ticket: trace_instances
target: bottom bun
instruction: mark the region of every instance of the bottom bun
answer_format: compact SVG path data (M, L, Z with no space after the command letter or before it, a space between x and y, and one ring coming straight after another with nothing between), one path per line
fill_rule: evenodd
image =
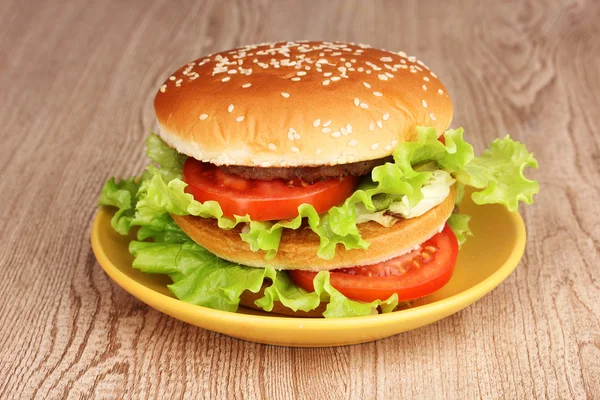
M337 247L334 259L326 260L317 256L319 245L319 237L307 226L303 226L296 230L284 229L276 256L270 260L265 260L265 251L252 251L249 245L240 238L241 226L230 230L219 229L216 219L191 216L171 215L175 221L187 235L200 245L219 257L238 264L260 268L270 264L274 269L292 270L297 269L314 271L327 270L373 264L393 258L406 253L438 233L453 211L455 200L455 191L453 186L449 195L443 202L419 217L400 220L390 227L385 227L373 221L359 224L358 229L363 239L371 244L367 249L356 249L346 250L340 243Z

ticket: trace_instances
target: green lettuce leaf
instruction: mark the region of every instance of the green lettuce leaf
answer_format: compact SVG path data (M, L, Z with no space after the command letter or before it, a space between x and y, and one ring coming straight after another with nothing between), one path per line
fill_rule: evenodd
M146 153L149 159L153 161L146 169L150 174L160 174L164 180L168 182L176 178L181 178L184 164L187 156L178 152L178 151L171 147L155 134L151 133L146 140Z
M259 291L267 273L274 273L268 268L262 269L245 267L220 259L195 243L190 241L182 243L161 243L132 241L130 245L130 251L135 257L133 267L147 273L156 274L167 274L174 283L168 286L172 293L179 299L189 303L226 311L237 311L240 296L246 289L255 293Z
M276 274L275 279L271 278L272 284L265 289L263 297L255 301L256 305L268 312L272 310L275 302L279 301L286 307L294 311L300 310L305 311L313 310L319 305L321 301L319 293L315 292L308 292L301 288L295 285L287 273L279 270Z
M538 162L522 143L512 140L508 135L504 138L494 140L490 146L480 157L476 157L461 170L456 171L456 178L460 183L484 190L472 194L473 201L477 204L503 204L512 212L517 211L520 200L529 205L533 202L533 195L539 192L539 182L525 178L524 172L525 168L530 167L538 168Z
M398 295L394 294L386 300L376 300L370 303L366 303L350 300L333 287L330 282L330 273L327 271L322 271L317 274L313 281L315 292L320 294L322 299L328 302L323 316L327 318L334 318L364 316L371 315L377 313L377 307L381 308L382 313L388 313L393 311L398 304Z
M140 225L136 215L136 209L138 204L140 188L148 186L146 181L154 176L159 175L168 181L181 177L184 162L187 157L179 153L174 149L170 147L155 134L150 134L146 140L146 154L153 163L149 164L140 178L134 177L116 182L114 177L109 179L103 187L99 200L99 205L116 207L118 209L111 221L113 228L120 234L127 234L133 225ZM156 223L160 223L161 215L155 215L158 219ZM163 210L160 214L164 214ZM151 222L150 218L147 222Z
M450 192L450 188L455 182L451 175L444 171L435 169L429 177L429 179L421 189L423 197L418 203L411 207L406 196L398 197L385 194L380 194L372 198L373 203L378 211L367 210L363 203L356 203L356 223L359 224L368 221L374 221L385 227L390 227L401 218L414 218L422 215L430 209L441 203L446 199Z
M391 202L388 208L392 213L399 214L405 218L412 218L420 216L424 214L432 208L443 202L447 198L450 193L450 189L455 181L448 172L441 170L437 170L432 172L427 183L420 189L423 197L420 201L411 207L407 197L403 197L400 201Z
M126 179L116 182L114 177L107 181L102 190L99 200L99 205L116 207L118 209L115 213L111 221L112 228L119 233L124 235L128 233L131 227L132 221L134 217L137 200L137 194L140 185L137 183L135 178Z
M452 213L450 217L447 222L457 238L460 247L467 239L467 236L471 236L473 235L469 227L469 222L471 218L469 215L456 213Z
M139 227L137 234L137 239L141 241L144 240L151 239L156 242L169 243L182 243L191 240L174 221L169 214L162 214L161 216L154 218L147 223L138 221L136 222Z

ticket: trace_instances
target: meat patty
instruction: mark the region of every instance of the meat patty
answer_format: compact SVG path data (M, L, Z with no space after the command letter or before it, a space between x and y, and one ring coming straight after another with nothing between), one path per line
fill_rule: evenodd
M220 167L224 172L237 175L247 179L269 180L280 179L288 180L298 178L308 182L313 182L325 179L349 175L356 176L362 176L370 173L372 169L387 162L393 161L393 156L365 161L328 166L304 167L267 167L223 166Z

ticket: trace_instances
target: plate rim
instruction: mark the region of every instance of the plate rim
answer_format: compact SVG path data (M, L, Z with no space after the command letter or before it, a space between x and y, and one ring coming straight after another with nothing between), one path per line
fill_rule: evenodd
M102 245L100 239L101 221L104 215L110 213L109 207L104 206L99 209L94 218L90 237L93 252L98 262L107 275L124 290L146 304L175 318L191 323L189 318L182 319L181 314L215 320L227 320L245 324L263 322L268 322L271 328L289 328L295 325L305 330L319 330L325 327L342 329L356 327L356 323L359 319L361 328L383 324L398 323L411 319L438 313L448 310L452 313L460 311L494 289L508 277L517 266L525 250L526 242L526 231L524 221L518 212L507 212L516 229L515 245L511 250L510 254L500 268L482 281L464 291L455 294L449 297L427 304L390 313L366 316L339 318L312 318L280 316L268 316L244 314L214 309L185 302L158 292L129 277L111 262Z

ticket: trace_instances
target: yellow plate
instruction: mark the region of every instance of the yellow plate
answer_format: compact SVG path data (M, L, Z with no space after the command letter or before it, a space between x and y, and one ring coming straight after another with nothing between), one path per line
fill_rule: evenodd
M510 213L502 206L493 205L475 206L466 195L460 210L472 216L471 227L474 233L460 250L455 272L449 283L436 293L413 304L411 308L388 314L338 319L312 319L275 316L241 307L237 313L215 310L182 302L173 297L166 286L170 282L168 277L143 273L131 267L133 258L128 251L128 244L132 237L121 236L111 228L110 221L113 210L103 207L97 215L93 224L91 239L94 252L104 270L117 284L137 298L152 307L175 318L200 327L249 341L278 345L305 347L336 346L367 342L387 337L427 325L453 314L468 306L492 290L510 275L517 265L524 252L526 237L524 225L519 213Z

